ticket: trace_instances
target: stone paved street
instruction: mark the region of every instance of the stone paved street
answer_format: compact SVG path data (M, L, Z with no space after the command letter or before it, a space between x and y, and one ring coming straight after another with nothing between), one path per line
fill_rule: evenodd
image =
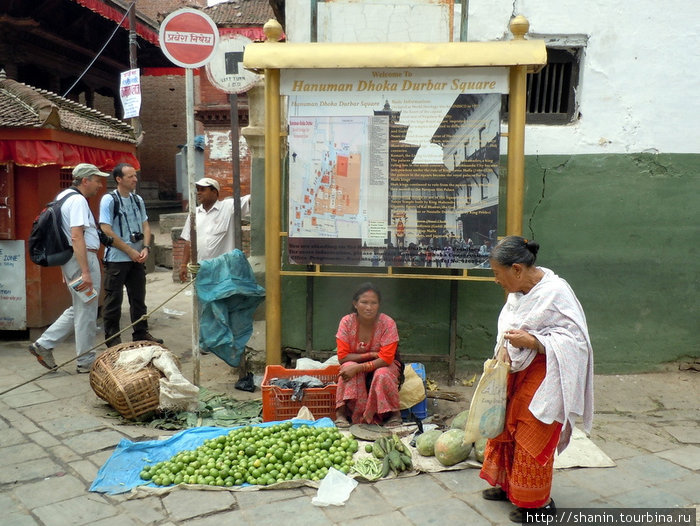
M168 433L144 427L125 425L108 415L109 407L92 393L87 375L77 375L73 364L35 380L45 371L26 350L29 341L0 342L3 364L0 374L0 392L30 379L30 383L0 396L0 525L93 526L187 525L196 526L284 524L289 525L457 525L507 525L511 504L483 500L479 493L486 487L475 469L427 474L357 486L345 506L322 508L311 505L314 488L241 492L180 489L161 495L136 493L108 496L87 491L97 473L121 439L149 440ZM700 503L700 384L697 372L670 369L663 372L624 376L596 376L596 417L591 440L616 462L616 467L555 470L553 497L559 508L624 507L697 507ZM151 321L152 332L184 347L190 343L188 321L155 314ZM176 289L165 272L149 276L149 304L153 305ZM68 341L54 350L58 364L73 358L73 343ZM202 379L218 367L215 356L203 356ZM187 311L187 297L171 308ZM183 370L189 377L185 352ZM217 389L228 385L220 379Z

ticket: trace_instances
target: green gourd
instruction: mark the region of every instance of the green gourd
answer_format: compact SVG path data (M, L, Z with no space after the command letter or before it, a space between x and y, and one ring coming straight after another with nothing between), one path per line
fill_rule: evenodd
M460 429L450 429L442 434L435 443L435 456L440 463L445 466L451 466L467 459L471 451L472 447L472 443L466 444L463 443L464 435L464 430Z
M424 456L434 456L434 448L436 440L442 435L442 431L436 429L434 430L426 431L417 437L416 442L416 448L419 453Z
M469 414L469 410L464 410L455 416L451 424L451 429L459 429L464 431Z

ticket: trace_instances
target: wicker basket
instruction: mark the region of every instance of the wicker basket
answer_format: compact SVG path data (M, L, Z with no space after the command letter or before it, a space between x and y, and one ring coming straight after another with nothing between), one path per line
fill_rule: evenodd
M90 384L93 390L99 397L107 402L123 416L128 419L134 419L157 409L159 405L159 379L165 375L151 364L136 372L128 372L120 368L115 368L115 364L121 351L134 349L147 346L158 345L151 341L136 341L116 345L103 352L95 361L90 372ZM179 368L179 360L175 359Z

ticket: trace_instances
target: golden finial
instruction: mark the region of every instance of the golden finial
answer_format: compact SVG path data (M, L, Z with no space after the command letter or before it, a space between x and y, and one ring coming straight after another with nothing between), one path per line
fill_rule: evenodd
M263 29L264 33L266 37L266 42L277 42L281 39L283 32L282 27L276 19L270 19L264 24Z
M510 30L513 35L515 40L523 40L529 29L529 21L523 15L519 15L510 20Z

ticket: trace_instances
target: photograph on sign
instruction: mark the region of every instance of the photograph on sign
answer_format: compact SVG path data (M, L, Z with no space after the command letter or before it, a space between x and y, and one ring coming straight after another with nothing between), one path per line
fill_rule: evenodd
M140 82L139 69L133 69L121 73L120 88L120 96L124 112L123 118L126 119L137 117L139 116L141 101L141 87Z
M220 37L215 53L206 66L207 77L212 84L224 92L231 94L238 94L246 92L261 80L262 76L244 68L242 63L245 47L253 41L244 35L225 35Z
M209 16L198 10L189 8L185 8L175 11L167 16L161 24L159 34L159 42L162 50L168 59L177 65L186 68L195 68L203 66L210 60L216 48L219 37L218 28Z
M501 98L508 88L508 74L505 68L428 68L404 70L334 70L332 75L322 70L284 70L281 79L281 92L288 97L289 133L289 186L288 245L289 261L295 264L325 264L470 268L488 266L488 255L497 235Z

